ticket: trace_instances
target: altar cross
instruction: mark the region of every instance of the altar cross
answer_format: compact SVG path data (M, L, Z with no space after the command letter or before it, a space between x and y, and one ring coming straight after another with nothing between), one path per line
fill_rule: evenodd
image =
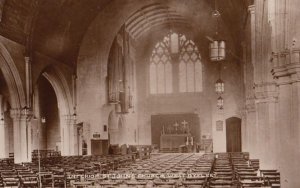
M174 125L176 131L176 133L179 125L176 121Z
M183 125L183 126L186 131L187 129L188 134L190 131L188 126L187 128L188 122L184 120L184 121L180 123Z
M185 121L181 122L182 123L184 127L187 127L185 126L189 123L184 120Z

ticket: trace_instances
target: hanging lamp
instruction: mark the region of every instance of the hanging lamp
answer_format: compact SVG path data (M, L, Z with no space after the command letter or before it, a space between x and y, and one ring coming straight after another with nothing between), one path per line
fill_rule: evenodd
M226 54L226 45L225 41L219 38L218 33L218 20L221 15L219 11L217 10L216 5L216 0L215 1L215 9L212 13L212 17L215 19L216 19L216 30L214 39L212 39L209 45L210 56L210 60L215 62L217 61L221 61L225 60Z

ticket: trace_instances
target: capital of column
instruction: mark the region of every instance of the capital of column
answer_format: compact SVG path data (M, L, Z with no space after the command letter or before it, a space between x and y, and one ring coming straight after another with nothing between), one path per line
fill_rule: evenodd
M76 122L76 117L75 119L74 115L68 114L66 115L61 115L61 117L65 120L67 124L75 124Z
M272 56L273 69L271 71L272 74L275 79L282 77L288 77L292 75L300 72L300 49L288 49L283 51L274 53L273 51Z
M25 63L31 63L31 58L28 56L24 56Z
M254 14L255 12L255 5L250 5L249 7L248 5L248 10L250 14Z
M18 108L16 109L11 109L10 111L10 115L12 119L22 121L30 121L33 116L33 113L31 109L25 108Z

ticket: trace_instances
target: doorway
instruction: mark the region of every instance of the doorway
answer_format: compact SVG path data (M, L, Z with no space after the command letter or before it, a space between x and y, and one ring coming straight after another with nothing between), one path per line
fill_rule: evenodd
M241 133L241 120L240 118L232 117L227 119L226 120L226 138L227 148L227 152L241 152L242 150Z

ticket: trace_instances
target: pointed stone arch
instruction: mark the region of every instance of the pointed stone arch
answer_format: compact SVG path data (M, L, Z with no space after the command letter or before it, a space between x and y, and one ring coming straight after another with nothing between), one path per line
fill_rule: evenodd
M71 91L67 82L67 80L64 75L57 66L53 65L49 65L51 66L46 67L40 76L42 76L47 79L53 88L56 96L57 98L59 113L60 130L61 140L60 144L61 152L62 155L73 155L75 150L74 135L74 121L72 113L72 106L73 108Z
M25 99L25 94L22 82L21 77L13 59L12 58L9 52L4 45L0 42L0 68L3 74L3 75L8 87L10 98L10 102L12 109L16 109L24 107L26 103Z
M57 97L58 103L59 108L62 113L67 114L71 114L72 112L72 98L71 91L68 85L65 77L62 72L61 72L57 66L49 66L43 71L42 76L43 76L49 81L53 88Z

